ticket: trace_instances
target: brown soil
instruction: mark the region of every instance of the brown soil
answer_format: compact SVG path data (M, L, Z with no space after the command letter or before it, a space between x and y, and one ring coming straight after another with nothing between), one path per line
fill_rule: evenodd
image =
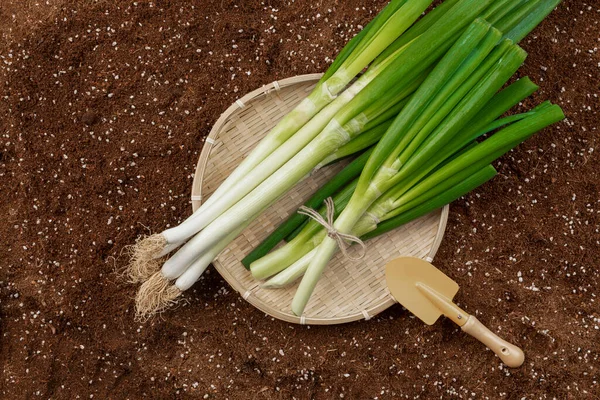
M330 327L299 327L271 319L247 304L211 269L189 293L187 304L144 325L132 321L133 286L120 284L114 270L125 263L120 250L141 234L176 224L190 213L189 196L193 170L205 136L221 112L240 95L275 79L321 71L348 38L385 4L380 0L365 8L361 0L310 2L207 0L107 1L52 0L36 2L0 1L0 128L0 186L2 221L0 228L1 398L185 398L245 399L254 398L380 398L599 399L600 329L599 287L600 199L598 112L600 10L596 1L567 0L522 45L531 54L521 71L542 85L527 107L548 98L564 107L568 120L536 136L497 163L500 176L452 206L447 234L435 263L462 285L457 300L492 328L526 349L527 363L516 371L503 368L496 357L445 320L429 328L397 306L370 321Z

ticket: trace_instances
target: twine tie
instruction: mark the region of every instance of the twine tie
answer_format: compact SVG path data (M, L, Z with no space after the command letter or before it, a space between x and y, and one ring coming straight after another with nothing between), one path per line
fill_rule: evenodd
M314 220L325 228L328 236L336 241L344 257L350 260L355 261L362 260L366 254L366 245L361 239L356 236L337 231L334 227L335 207L331 196L325 200L326 210L326 219L320 213L313 209L303 206L298 210L298 214L305 215ZM361 247L361 251L359 257L354 257L349 254L346 242L356 243Z

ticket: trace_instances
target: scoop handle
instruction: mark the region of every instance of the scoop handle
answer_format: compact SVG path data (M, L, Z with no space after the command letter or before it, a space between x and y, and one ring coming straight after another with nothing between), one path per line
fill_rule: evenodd
M524 353L520 348L504 340L492 332L475 317L470 315L466 323L461 326L462 330L475 338L484 344L496 354L508 367L515 368L520 367L524 361Z

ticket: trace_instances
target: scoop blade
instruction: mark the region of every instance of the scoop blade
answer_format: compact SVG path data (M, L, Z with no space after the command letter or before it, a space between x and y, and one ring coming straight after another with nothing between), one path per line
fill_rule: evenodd
M417 283L427 286L434 290L451 301L458 291L459 287L457 283L427 261L413 257L401 257L391 261L386 265L385 270L387 284L391 294L402 305L425 323L429 325L433 325L442 314L439 308L426 297L417 287Z

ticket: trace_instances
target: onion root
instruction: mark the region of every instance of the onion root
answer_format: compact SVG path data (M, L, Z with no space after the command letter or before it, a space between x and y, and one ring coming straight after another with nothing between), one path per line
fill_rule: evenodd
M145 282L160 270L161 261L158 257L166 246L167 242L163 235L158 234L144 237L140 239L133 246L128 246L126 251L128 252L130 259L129 265L127 266L126 273L129 282L134 283L138 283Z
M143 322L156 315L176 305L182 292L158 271L141 285L136 295L135 302L135 306L136 320Z

